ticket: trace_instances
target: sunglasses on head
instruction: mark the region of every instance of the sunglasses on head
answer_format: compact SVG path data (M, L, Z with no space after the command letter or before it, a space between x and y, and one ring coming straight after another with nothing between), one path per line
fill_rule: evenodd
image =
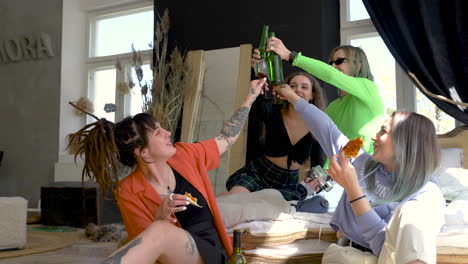
M338 58L335 60L330 60L329 65L334 65L332 64L338 65L342 64L346 59L347 61L347 58Z

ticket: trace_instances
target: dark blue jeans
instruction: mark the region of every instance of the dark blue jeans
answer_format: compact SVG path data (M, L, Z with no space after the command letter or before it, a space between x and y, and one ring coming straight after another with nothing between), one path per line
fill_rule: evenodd
M296 211L300 212L319 213L327 213L329 204L328 202L323 196L319 195L316 195L312 197L312 198L304 200L299 201L296 207Z

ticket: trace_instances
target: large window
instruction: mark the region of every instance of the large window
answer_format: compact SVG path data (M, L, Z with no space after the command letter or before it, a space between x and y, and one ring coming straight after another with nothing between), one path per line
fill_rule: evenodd
M117 121L128 115L133 115L142 111L142 98L137 79L132 68L132 45L137 50L142 51L143 59L144 81L152 80L152 73L149 66L152 56L153 22L153 6L147 3L96 12L89 13L89 37L88 80L88 96L94 104L94 113L99 119L103 117L111 121ZM131 75L136 85L129 94L121 93L117 87L119 80L126 81ZM117 59L121 62L123 71L117 71L116 66ZM94 122L94 119L88 117L88 122Z
M358 35L354 36L355 38L351 39L350 44L362 48L366 54L374 77L374 81L379 89L380 95L385 98L384 103L385 110L387 114L390 114L397 109L396 102L396 88L395 61L382 40L377 34L372 34L367 37Z
M360 47L364 50L369 60L370 66L380 93L384 100L386 112L390 113L395 110L402 110L415 111L428 117L433 121L439 134L447 132L455 127L455 120L438 108L417 89L409 78L397 64L373 25L365 8L361 0L340 0L341 34L341 44L349 44Z

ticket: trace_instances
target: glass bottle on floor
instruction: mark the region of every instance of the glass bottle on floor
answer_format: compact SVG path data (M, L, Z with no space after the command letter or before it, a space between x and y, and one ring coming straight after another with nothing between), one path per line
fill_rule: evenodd
M227 264L245 264L247 263L245 258L242 253L241 246L241 232L238 228L233 231L233 253L229 258Z

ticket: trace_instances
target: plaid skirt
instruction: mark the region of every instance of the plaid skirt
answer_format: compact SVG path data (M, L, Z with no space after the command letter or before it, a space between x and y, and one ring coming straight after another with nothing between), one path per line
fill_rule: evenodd
M305 187L298 183L299 174L299 170L287 170L275 165L264 156L252 161L231 175L226 182L226 187L229 192L234 186L240 186L244 187L252 192L264 189L276 189L281 192L281 193L286 200L303 200L307 195L307 191Z

